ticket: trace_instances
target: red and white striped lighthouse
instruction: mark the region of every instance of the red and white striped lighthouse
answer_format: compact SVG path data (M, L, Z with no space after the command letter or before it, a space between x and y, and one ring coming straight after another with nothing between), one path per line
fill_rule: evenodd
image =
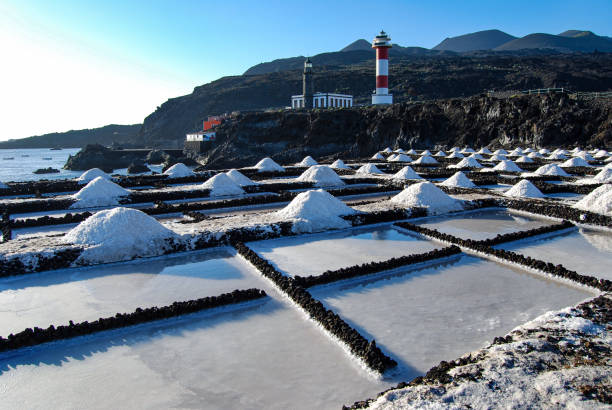
M392 96L388 91L388 51L392 46L390 37L382 30L381 33L374 38L372 46L376 51L376 90L374 94L372 94L372 104L392 104Z

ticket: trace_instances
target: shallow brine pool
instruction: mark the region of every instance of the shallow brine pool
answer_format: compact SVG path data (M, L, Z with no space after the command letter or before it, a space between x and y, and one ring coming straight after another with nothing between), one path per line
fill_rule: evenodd
M579 273L612 280L612 233L582 228L538 237L534 237L500 245L495 247L556 264L560 264Z
M153 408L242 409L337 409L343 404L351 403L390 387L391 383L373 378L358 366L337 344L333 342L300 312L276 296L244 304L99 334L0 354L0 390L2 394L2 408L127 408L149 409Z
M383 261L396 257L427 252L444 246L430 241L417 235L401 232L389 226L375 228L355 229L338 232L254 242L247 244L256 252L273 263L281 271L288 275L293 276L297 275L304 276L321 274L327 270L332 270L373 261Z
M392 273L374 275L312 288L311 293L369 339L374 338L381 349L400 363L397 371L406 380L424 373L442 360L451 360L473 350L480 348L495 337L503 335L515 327L547 311L571 305L590 297L592 293L484 259L462 254L418 268L397 270Z
M527 216L500 209L491 209L489 210L482 210L465 212L454 215L444 215L433 217L429 217L415 222L415 224L431 229L435 229L443 233L453 235L463 239L482 240L492 238L499 234L504 234L514 232L528 230L555 223L553 221L533 216Z
M176 301L182 301L217 295L239 289L260 288L262 280L256 271L230 248L220 248L213 250L169 257L137 260L132 262L103 265L85 268L59 270L4 279L0 279L0 335L4 336L35 326L45 328L52 324L57 325L68 324L69 319L78 322L133 311L138 307L146 307L168 305Z

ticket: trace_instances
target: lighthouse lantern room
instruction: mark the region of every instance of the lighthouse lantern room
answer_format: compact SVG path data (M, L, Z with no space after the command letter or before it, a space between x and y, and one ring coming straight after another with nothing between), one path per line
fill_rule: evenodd
M376 51L376 90L374 94L372 94L372 104L392 104L393 100L392 96L388 91L388 51L392 46L390 37L382 30L381 33L374 38L372 46Z

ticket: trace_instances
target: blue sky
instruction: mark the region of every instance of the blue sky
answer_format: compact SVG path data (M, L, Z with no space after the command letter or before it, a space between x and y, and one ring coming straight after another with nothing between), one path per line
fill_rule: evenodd
M559 33L568 29L589 29L600 35L612 36L612 0L592 1L494 1L469 1L257 1L227 0L223 2L194 1L128 0L0 0L0 44L4 55L0 70L0 89L4 90L0 110L7 116L0 124L0 139L19 138L42 133L100 126L110 123L137 123L167 99L188 93L195 87L226 75L238 75L254 64L279 58L337 50L359 38L371 39L382 27L390 34L394 42L406 46L433 47L445 38L485 29L497 28L515 36L521 36L534 32Z

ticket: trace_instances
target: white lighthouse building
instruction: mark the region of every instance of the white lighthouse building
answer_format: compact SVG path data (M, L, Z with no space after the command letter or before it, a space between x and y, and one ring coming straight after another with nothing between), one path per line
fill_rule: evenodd
M372 94L372 104L392 104L393 100L392 96L388 91L388 51L392 46L390 37L382 30L381 33L374 38L372 46L376 51L376 90L374 94Z

